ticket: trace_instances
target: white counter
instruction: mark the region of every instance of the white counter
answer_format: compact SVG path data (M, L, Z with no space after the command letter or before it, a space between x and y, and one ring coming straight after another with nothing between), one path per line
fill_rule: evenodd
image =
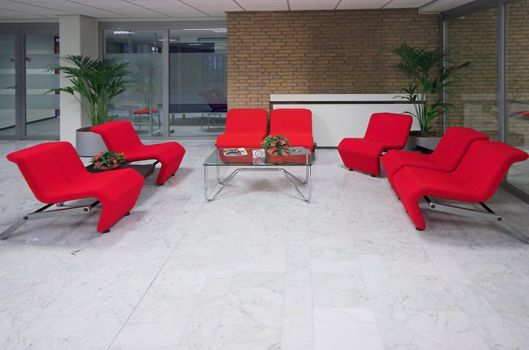
M378 112L402 113L413 110L413 105L404 100L400 94L271 94L270 99L270 109L285 108L306 108L311 110L313 115L313 135L318 147L336 147L343 138L350 137L363 137L371 114ZM414 118L412 129L416 130L420 129L418 123Z

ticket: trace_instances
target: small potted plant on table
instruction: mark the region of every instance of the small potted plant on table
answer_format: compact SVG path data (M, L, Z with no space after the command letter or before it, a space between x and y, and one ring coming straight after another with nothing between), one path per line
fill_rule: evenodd
M269 135L262 142L262 146L266 151L266 155L268 162L275 163L283 163L285 160L285 156L288 155L287 151L290 147L290 145L287 138L280 135L275 136Z

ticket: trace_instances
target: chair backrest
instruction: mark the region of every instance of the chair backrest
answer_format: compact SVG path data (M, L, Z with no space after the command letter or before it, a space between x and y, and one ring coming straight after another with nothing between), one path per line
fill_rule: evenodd
M283 108L272 110L270 118L270 135L277 135L300 134L312 134L312 114L311 110L300 108L293 108L291 109Z
M7 155L7 159L16 164L36 198L45 203L51 203L50 198L53 194L54 188L70 182L87 172L78 155L73 146L67 142L51 142L41 144L17 151L11 153Z
M374 113L371 117L366 131L365 138L366 140L379 142L384 144L389 148L403 148L407 141L412 123L412 117L406 114L384 113Z
M479 140L472 143L454 172L456 179L463 184L466 190L481 201L485 201L491 197L507 174L509 169L513 163L526 160L529 156L526 152L501 142L484 140Z
M439 142L439 143L432 154L433 159L435 159L435 163L444 171L451 171L455 169L472 143L478 140L489 140L488 136L472 128L460 127L449 127Z
M245 133L267 134L268 118L268 112L263 109L231 109L227 112L225 132L228 133L234 133L245 134Z
M91 127L91 131L92 131L100 135L104 141L107 147L110 151L127 153L125 152L142 146L142 143L134 129L132 124L128 121L112 121L100 125Z

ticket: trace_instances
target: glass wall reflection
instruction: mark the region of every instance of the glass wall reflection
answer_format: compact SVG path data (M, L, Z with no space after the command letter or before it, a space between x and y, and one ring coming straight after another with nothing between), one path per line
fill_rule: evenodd
M449 59L455 63L470 61L470 66L457 72L458 82L448 91L448 126L462 126L474 128L487 134L493 139L498 139L497 97L498 81L497 50L498 45L497 34L497 9L484 11L448 21L448 51Z
M507 117L506 115L508 133L507 140L508 143L529 152L529 35L529 0L519 0L511 2L507 6L507 33L506 37L507 49ZM512 167L507 179L509 183L529 194L529 160L521 163L517 163Z
M224 128L227 108L227 71L226 67L227 55L227 45L225 28L187 28L183 29L170 31L170 104L169 108L170 118L170 131L173 136L199 136L215 135L222 132Z
M108 112L118 118L131 121L140 136L162 136L164 114L163 107L163 35L161 31L106 30L104 34L105 38L105 58L113 58L131 63L129 67L130 74L129 78L130 84L128 90L114 98Z
M0 37L0 136L14 136L15 134L16 113L15 109L16 101L16 86L15 63L15 35L7 34L2 34Z

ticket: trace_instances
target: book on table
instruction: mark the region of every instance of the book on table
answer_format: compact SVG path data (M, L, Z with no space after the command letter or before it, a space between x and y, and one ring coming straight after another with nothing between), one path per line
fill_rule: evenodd
M224 148L223 151L224 156L231 157L240 156L244 156L248 155L248 154L245 148Z

